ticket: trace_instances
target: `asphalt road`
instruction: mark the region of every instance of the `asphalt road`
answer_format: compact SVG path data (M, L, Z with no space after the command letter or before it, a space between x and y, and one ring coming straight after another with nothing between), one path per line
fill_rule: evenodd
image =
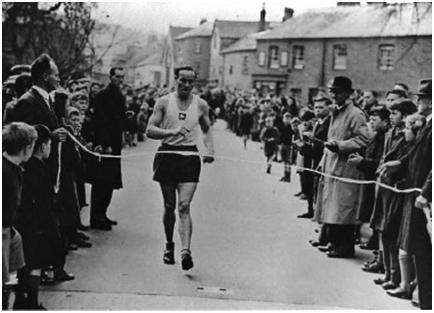
M200 183L191 208L194 228L192 246L195 267L188 272L182 272L179 262L179 239L176 232L176 265L163 265L164 237L162 223L162 200L159 187L152 179L152 155L159 143L150 139L133 149L125 149L124 154L149 152L149 154L123 159L124 189L116 191L108 215L120 222L111 232L93 230L88 233L94 246L89 249L81 249L70 253L67 260L67 270L76 274L76 280L45 288L41 293L41 300L48 309L65 310L136 310L245 309L413 309L409 301L391 298L371 281L379 275L361 272L362 262L372 257L369 252L357 250L357 259L332 259L308 245L308 240L316 238L315 223L308 220L299 220L296 216L305 211L306 203L292 196L299 188L297 176L293 172L292 183L278 182L283 173L280 165L274 164L271 175L265 174L265 161L258 143L250 143L245 152L241 139L226 131L220 121L215 127L216 154L231 158L249 160L245 163L225 158L203 166ZM84 221L88 219L88 209L83 210Z

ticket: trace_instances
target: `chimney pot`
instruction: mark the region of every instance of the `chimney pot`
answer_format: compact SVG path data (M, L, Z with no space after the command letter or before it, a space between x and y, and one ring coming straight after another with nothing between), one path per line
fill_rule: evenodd
M285 7L284 12L283 22L293 17L294 11L292 8Z

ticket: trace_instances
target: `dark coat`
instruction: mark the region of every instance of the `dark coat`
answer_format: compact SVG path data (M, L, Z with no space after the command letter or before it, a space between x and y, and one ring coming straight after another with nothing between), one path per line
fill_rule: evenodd
M111 147L113 155L121 155L122 143L122 135L125 124L125 98L116 86L109 84L96 95L94 107L94 111L92 119L94 127L94 147L100 145L104 148ZM91 182L95 183L99 182L116 189L122 188L121 160L112 158L99 160L93 159L92 173L90 173Z
M406 169L406 182L407 188L421 188L430 180L429 175L432 169L432 120L430 120L424 128L420 132L414 145L406 155L400 160L402 168ZM403 203L403 213L398 241L401 248L411 254L426 248L427 244L430 245L430 239L426 227L426 217L423 211L414 206L415 200L418 194L414 192L409 194L405 194Z
M25 169L23 179L22 201L18 213L16 226L22 236L24 252L27 266L31 269L43 268L52 265L62 264L64 261L64 251L60 237L56 220L53 209L53 197L54 193L48 165L44 162L32 156L24 166Z
M320 140L320 141L313 141L312 153L313 163L313 168L317 167L323 155L324 151L324 145L321 141L327 141L327 137L330 123L330 116L322 123L317 122L314 127L313 132L313 134L314 138Z
M41 124L46 126L52 131L59 128L59 122L51 105L47 105L47 104L37 90L32 87L30 90L23 94L15 106L13 114L13 121L20 121L32 125ZM57 151L58 141L53 138L51 149L52 151L48 160L48 163L52 180L54 182L57 174L58 166L58 155Z
M386 236L390 238L397 238L402 216L402 208L403 194L399 194L385 188L379 187L378 189L373 213L371 217L370 227L381 232ZM380 164L390 161L399 159L408 152L408 144L405 140L404 135L401 129L392 129L385 135L385 144L382 159ZM387 174L380 177L380 182L395 187L402 189L403 187L401 180L402 173Z
M61 157L61 164L60 181L58 197L58 205L57 209L59 213L59 218L61 226L72 226L77 227L80 223L80 216L79 212L80 208L79 203L77 187L77 173L81 167L81 157L78 148L71 138L67 136L67 140L62 144ZM64 126L71 134L73 131L69 126Z
M380 162L383 152L384 148L385 136L385 131L377 133L372 139L366 148L364 158L357 167L364 173L364 180L376 180L376 172ZM365 184L367 185L362 185L362 189L359 195L359 199L357 211L357 219L362 222L369 222L372 214L375 201L375 191L376 185L372 184Z

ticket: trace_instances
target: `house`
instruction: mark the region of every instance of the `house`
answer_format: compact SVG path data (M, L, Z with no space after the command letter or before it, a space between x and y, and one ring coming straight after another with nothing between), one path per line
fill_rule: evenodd
M152 55L137 63L136 65L132 66L134 78L134 87L142 87L145 85L151 85L157 87L161 87L162 85L163 66L161 63L161 53L156 53Z
M192 29L191 27L179 27L170 25L168 35L165 42L163 49L162 59L162 63L164 68L163 75L163 85L169 86L169 88L173 86L174 82L174 68L183 63L183 57L182 52L179 48L178 43L174 40L182 34Z
M250 34L240 39L221 52L224 66L222 74L222 84L226 87L235 88L245 90L253 88L252 75L252 70L256 63L256 55L257 43L256 38L269 31L267 31Z
M182 60L185 65L189 65L193 67L198 75L197 79L197 83L202 86L207 84L209 78L210 56L211 39L213 27L213 23L202 19L200 26L184 33L176 38L176 42L179 48L180 53L182 56Z
M356 5L348 6L339 4L337 7L311 10L287 20L279 26L256 38L256 62L251 74L254 87L259 90L290 93L304 103L310 102L320 86L326 86L328 80L335 76L347 76L352 79L354 88L375 90L381 93L388 91L397 81L407 84L411 90L416 90L418 79L425 77L431 77L432 57L432 3L416 3L377 4L375 3L364 6Z
M221 52L237 41L241 38L247 35L268 29L272 23L265 21L266 12L264 7L260 13L260 21L239 21L217 20L215 21L212 33L210 56L210 77L209 81L220 87L224 87L223 74L223 67L224 69L223 58Z

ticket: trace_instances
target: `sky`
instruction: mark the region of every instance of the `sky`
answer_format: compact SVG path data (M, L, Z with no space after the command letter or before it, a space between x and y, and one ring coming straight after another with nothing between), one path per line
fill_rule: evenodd
M283 0L186 0L146 0L139 2L99 2L96 16L98 20L109 23L113 23L142 31L153 31L162 34L166 34L168 30L169 25L180 26L194 27L198 26L201 19L206 18L209 22L216 19L237 20L259 20L259 16L262 5L265 1L266 17L266 21L281 21L285 7L289 7L295 10L295 15L310 8L326 7L335 6L337 1L324 0L320 1L316 0L305 1Z

